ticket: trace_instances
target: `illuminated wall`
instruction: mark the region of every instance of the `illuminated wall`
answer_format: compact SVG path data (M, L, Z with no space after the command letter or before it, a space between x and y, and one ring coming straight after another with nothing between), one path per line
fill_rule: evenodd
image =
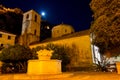
M23 15L23 19L22 28L21 35L19 41L20 44L23 45L28 45L33 42L39 41L40 39L40 27L41 17L38 13L33 10L32 10L25 12Z
M66 45L70 47L74 47L74 52L71 54L75 56L72 56L71 64L70 65L74 67L82 67L87 66L87 67L92 65L92 61L93 63L92 58L91 46L89 33L86 34L86 32L90 32L88 31L81 31L85 33L82 33L82 36L80 31L79 35L78 33L77 36L73 36L68 38L59 39L59 40L50 41L46 41L46 42L33 45L30 45L30 48L34 48L38 46L46 45L50 43L64 45ZM73 33L72 35L74 35ZM69 55L71 55L70 53Z
M73 33L74 31L73 27L71 25L63 24L59 24L61 25L54 26L52 30L52 35L53 39L55 37L60 37L67 34Z
M15 44L15 39L16 35L13 34L0 31L0 46L13 45Z
M26 33L29 34L35 34L36 36L40 36L40 27L41 17L38 13L33 10L32 10L25 12L23 15L22 29L22 35ZM27 27L27 31L26 29ZM25 30L26 30L26 31L25 32Z

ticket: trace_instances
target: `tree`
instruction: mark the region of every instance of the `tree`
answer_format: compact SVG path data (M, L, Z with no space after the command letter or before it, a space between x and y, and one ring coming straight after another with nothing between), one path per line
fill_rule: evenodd
M67 52L71 49L69 47L65 45L53 44L49 44L45 47L47 48L45 49L52 50L54 51L52 56L51 59L55 59L62 60L62 71L66 71L66 65L70 63L70 56L69 58L68 54L71 54Z
M11 46L7 48L2 49L2 51L0 55L0 61L4 61L3 62L11 64L15 69L17 72L21 72L22 69L24 73L25 71L26 73L27 67L27 60L32 59L33 55L32 52L29 47L27 47L19 45L13 45L15 46Z
M93 40L92 41L93 45L95 45L99 47L101 53L105 53L107 51L111 52L109 53L120 53L120 34L119 36L120 32L120 0L92 0L90 4L91 9L93 12L93 16L94 20L91 25L91 32ZM111 54L113 55L115 54Z

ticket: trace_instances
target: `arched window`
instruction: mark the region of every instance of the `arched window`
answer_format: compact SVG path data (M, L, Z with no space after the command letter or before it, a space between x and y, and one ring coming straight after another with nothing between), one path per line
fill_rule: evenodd
M27 14L26 17L27 20L29 18L29 14Z
M36 36L36 32L37 32L35 29L34 33Z
M37 22L37 15L35 15L35 22Z

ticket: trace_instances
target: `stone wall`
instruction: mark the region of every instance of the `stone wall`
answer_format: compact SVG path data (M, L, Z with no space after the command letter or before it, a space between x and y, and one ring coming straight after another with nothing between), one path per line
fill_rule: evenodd
M15 39L16 35L4 32L1 32L0 30L0 34L2 35L0 38L0 45L3 44L3 46L10 44L8 45L14 45L15 43Z
M69 38L63 39L52 41L41 43L33 45L30 45L30 48L35 48L35 47L44 45L44 46L50 43L54 44L65 45L69 46L70 47L74 49L72 51L71 54L69 54L71 57L71 64L68 66L77 67L86 67L91 66L93 62L92 61L92 54L91 49L90 36L88 35L81 35L83 36L78 36Z

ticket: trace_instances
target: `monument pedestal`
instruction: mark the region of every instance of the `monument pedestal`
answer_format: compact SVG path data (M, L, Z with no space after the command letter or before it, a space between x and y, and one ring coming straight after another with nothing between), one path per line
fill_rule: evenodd
M28 63L27 74L32 74L36 75L41 74L57 74L61 73L61 60L57 60L53 59L54 60L29 60Z

